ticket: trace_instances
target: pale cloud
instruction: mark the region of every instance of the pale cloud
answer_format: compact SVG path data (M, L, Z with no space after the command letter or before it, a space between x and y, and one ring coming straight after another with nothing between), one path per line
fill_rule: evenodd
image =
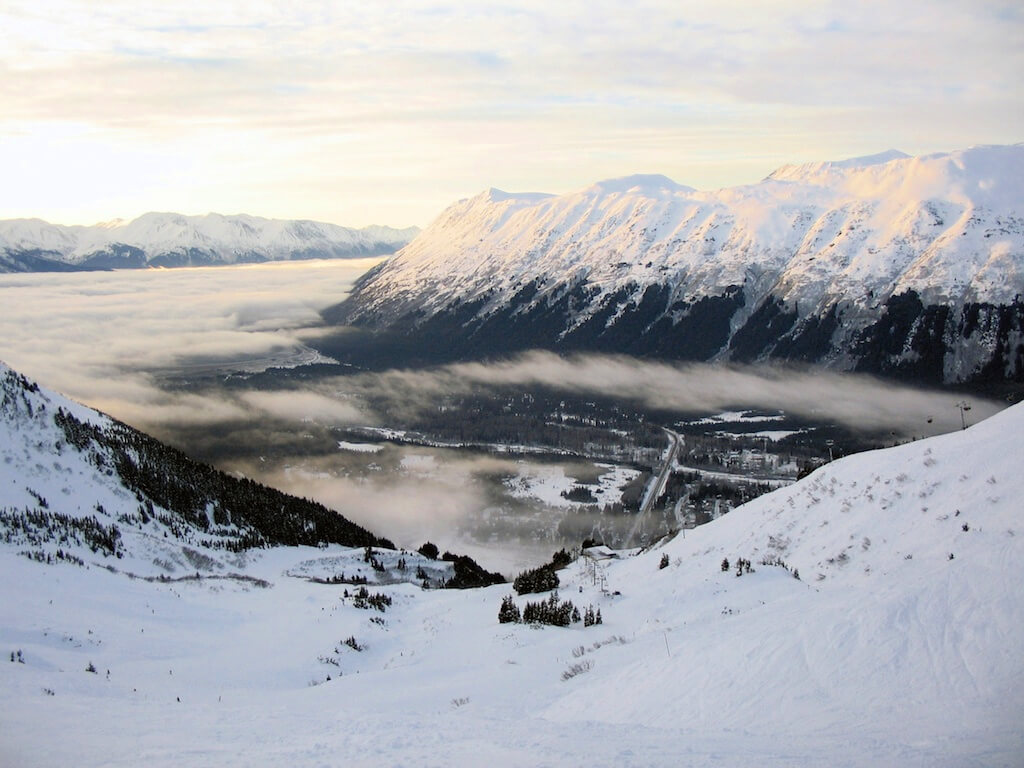
M160 390L154 383L155 374L168 370L194 370L227 362L256 363L302 354L309 326L320 324L319 310L343 298L354 279L380 259L363 259L346 261L298 262L230 267L51 274L0 274L0 359L42 383L135 424L203 423L250 418L254 403L202 398ZM336 418L356 418L354 412L338 408L333 413ZM280 400L263 404L284 416Z
M256 369L313 354L306 345L324 333L318 311L343 299L354 280L378 259L353 262L298 262L232 267L66 274L0 275L0 359L40 382L143 428L277 420L293 424L307 421L326 426L378 424L378 417L367 403L382 402L392 415L408 416L451 395L481 387L543 387L580 394L602 395L659 409L708 412L735 407L773 408L814 419L828 418L855 430L884 430L910 436L949 431L960 425L952 394L915 389L863 376L819 370L677 364L606 355L559 356L546 352L530 352L502 362L456 364L433 369L372 372L320 380L301 391L191 393L167 390L157 383L168 374L206 373L232 367ZM976 398L973 419L994 413L999 406Z
M1018 78L1024 67L1021 14L1011 5L979 2L835 3L646 2L626 4L468 2L322 3L90 3L7 3L0 13L0 92L5 108L0 124L0 164L20 178L0 193L0 212L79 220L129 216L151 208L202 212L213 209L360 223L426 223L450 201L490 186L567 192L601 177L658 170L700 188L757 180L782 162L839 157L897 146L910 152L950 149L975 143L1019 141L1024 109Z
M435 407L437 400L449 394L470 391L479 386L525 388L541 387L588 396L597 395L640 404L653 409L709 414L733 408L776 409L811 420L837 423L856 432L894 433L902 437L929 435L952 431L960 427L959 398L950 393L904 386L869 376L810 368L735 366L644 361L624 356L585 354L565 356L535 350L501 362L455 364L427 371L399 370L348 378L335 383L351 392L375 393L406 409ZM1001 404L972 397L974 422L998 412Z
M308 391L253 391L241 394L240 399L262 412L283 419L315 422L328 426L366 425L375 419L365 410L352 402Z

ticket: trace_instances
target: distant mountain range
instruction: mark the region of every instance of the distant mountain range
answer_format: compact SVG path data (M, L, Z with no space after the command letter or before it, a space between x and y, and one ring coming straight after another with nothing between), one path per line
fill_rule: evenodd
M148 213L131 221L118 220L92 226L70 226L54 225L38 219L16 219L0 221L0 272L71 271L122 268L201 266L286 260L351 258L391 254L412 240L421 231L416 227L401 229L379 226L354 229L327 223L302 220L277 220L245 215L220 215L188 216L172 213Z
M643 175L605 181L567 195L511 194L492 189L452 205L410 244L362 278L348 300L324 313L327 321L362 326L408 350L447 359L492 356L532 347L569 351L618 352L680 360L793 361L939 383L1024 382L1024 143L913 157L895 151L849 160L782 167L757 184L701 192L661 176Z

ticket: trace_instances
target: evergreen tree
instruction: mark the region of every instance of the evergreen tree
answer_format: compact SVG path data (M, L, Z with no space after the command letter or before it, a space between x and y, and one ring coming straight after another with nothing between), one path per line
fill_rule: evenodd
M503 598L498 614L499 623L516 623L521 621L521 616L519 608L516 605L511 595Z
M560 582L557 574L551 565L545 565L538 568L522 572L516 578L512 584L518 594L538 593L552 590L557 588Z
M427 541L419 548L418 552L429 559L436 560L439 554L439 550L437 546L431 542Z

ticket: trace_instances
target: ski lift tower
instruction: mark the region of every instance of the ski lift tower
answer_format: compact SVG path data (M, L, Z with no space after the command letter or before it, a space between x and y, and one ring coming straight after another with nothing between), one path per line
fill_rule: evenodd
M608 595L607 578L603 568L598 560L592 553L584 552L586 575L590 577L593 585L598 587L604 595Z
M967 425L966 422L966 418L965 413L971 410L971 405L965 401L961 400L954 405L959 408L960 412L961 419L962 425L962 430L966 430Z

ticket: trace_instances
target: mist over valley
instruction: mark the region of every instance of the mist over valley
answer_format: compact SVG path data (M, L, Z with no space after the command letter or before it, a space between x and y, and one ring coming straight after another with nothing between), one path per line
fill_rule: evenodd
M711 519L835 456L960 428L959 395L818 369L660 362L613 355L527 352L499 360L377 370L339 363L324 352L340 330L323 324L320 312L343 296L374 260L57 275L1 275L0 293L8 310L0 321L11 366L221 468L325 504L378 533L412 548L430 539L445 548L469 552L492 568L511 574L587 537L621 546L648 543L673 530ZM665 428L677 434L683 447L673 460L673 479L638 521L645 492L664 462L670 445ZM972 395L970 417L975 422L998 410L1000 404Z

